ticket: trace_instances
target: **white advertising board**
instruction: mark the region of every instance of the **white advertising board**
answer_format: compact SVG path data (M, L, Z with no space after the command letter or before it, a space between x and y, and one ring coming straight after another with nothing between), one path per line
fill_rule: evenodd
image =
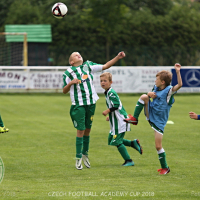
M156 75L159 71L164 70L169 70L170 72L171 68L169 67L113 67L105 71L111 73L113 77L113 82L112 86L115 91L119 93L141 93L151 91L155 83ZM101 73L99 73L94 76L94 82L97 93L103 93L103 90L100 85L100 79L99 77Z
M62 74L68 67L30 67L26 68L20 67L0 67L0 92L15 92L15 90L19 91L33 90L42 91L55 90L62 91L63 81ZM176 73L173 67L165 67L159 66L161 67L112 67L106 71L111 73L113 77L113 82L112 86L116 91L118 93L145 93L152 90L153 86L155 83L156 75L159 71L163 70L167 70L173 73L172 85L175 85L177 82L176 77ZM184 67L181 71L181 75L183 80L183 86L179 92L187 93L188 92L200 92L200 67ZM97 93L103 93L104 91L100 85L100 76L101 72L94 74L94 83Z
M30 76L29 81L30 79L29 85L29 89L62 89L63 83L63 81L62 76L63 72L30 72Z
M0 89L27 89L28 78L28 74L27 71L0 71Z

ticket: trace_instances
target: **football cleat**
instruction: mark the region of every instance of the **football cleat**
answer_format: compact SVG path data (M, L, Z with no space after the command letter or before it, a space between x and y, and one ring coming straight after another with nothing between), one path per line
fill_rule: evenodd
M134 125L137 125L138 124L138 120L130 114L127 116L130 117L123 120L127 123L130 123Z
M4 133L9 131L9 129L8 129L4 126L5 127L0 127L0 133Z
M130 159L131 160L126 160L123 165L122 163L122 166L134 166L134 162Z
M169 167L167 168L163 168L156 170L161 173L158 174L162 175L166 174L170 172L170 168Z
M75 165L76 169L81 170L82 170L83 166L82 165L82 158L76 158L76 164Z
M134 139L136 140L131 141L131 147L135 149L142 155L143 153L143 149L141 145L140 144L140 143L139 139Z
M84 164L87 168L90 168L90 164L89 160L88 155L84 155L83 153L82 157Z

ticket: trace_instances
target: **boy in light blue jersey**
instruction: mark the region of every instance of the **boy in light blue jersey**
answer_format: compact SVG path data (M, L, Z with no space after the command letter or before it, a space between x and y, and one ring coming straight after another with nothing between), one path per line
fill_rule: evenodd
M124 160L124 164L121 166L134 166L134 163L130 157L130 156L126 148L126 146L131 147L135 149L141 154L143 153L142 146L141 148L140 143L138 139L134 139L133 141L124 139L125 133L126 131L130 131L130 124L125 123L123 120L127 118L127 114L122 104L118 95L115 90L111 87L112 81L112 74L108 72L106 72L100 75L100 79L101 87L105 90L104 95L105 93L107 109L103 111L102 115L106 116L108 114L110 115L105 119L110 122L110 132L108 138L108 145L116 146L119 152Z
M125 57L125 53L123 52L118 53L118 55L103 65L94 63L90 61L87 61L83 63L83 59L81 55L77 52L73 52L69 58L69 64L71 65L63 74L63 94L70 92L71 101L72 103L70 111L70 115L75 128L77 129L76 142L76 161L75 165L76 169L80 170L83 168L82 164L82 160L87 168L90 168L90 163L88 157L89 146L90 138L90 133L91 129L96 106L96 102L99 98L95 90L93 82L93 76L95 72L99 72L107 69L114 65L118 60Z
M138 122L138 118L144 106L144 108L146 117L149 122L149 123L154 130L155 136L155 147L156 147L159 158L160 163L162 168L157 171L161 173L159 174L166 174L170 172L170 170L167 164L166 159L166 155L164 150L162 146L162 141L164 130L164 128L167 122L170 110L174 101L174 95L182 86L182 80L180 72L181 65L179 64L175 64L175 68L177 76L178 84L174 86L170 85L172 79L172 75L171 72L167 71L164 70L158 73L157 72L156 78L155 85L152 91L147 93L149 94L145 94L141 95L137 103L135 108L134 115L129 115L129 118L125 119L124 121L128 123L130 123L136 126ZM150 98L154 99L152 100L154 101L150 101Z

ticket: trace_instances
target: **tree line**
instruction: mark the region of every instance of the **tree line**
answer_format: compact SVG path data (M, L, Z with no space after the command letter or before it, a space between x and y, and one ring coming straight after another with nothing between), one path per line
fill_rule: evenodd
M119 51L124 50L127 56L126 59L115 65L140 66L170 66L179 61L183 65L200 65L200 3L197 1L192 2L189 0L178 0L174 1L170 0L111 0L63 0L62 2L66 4L68 8L68 14L61 20L54 18L51 12L51 8L56 1L54 0L1 0L0 5L0 32L4 31L5 24L51 24L53 41L49 46L49 57L53 58L53 65L68 65L68 57L74 51L80 52L85 60L87 59L99 63L104 63L116 55Z

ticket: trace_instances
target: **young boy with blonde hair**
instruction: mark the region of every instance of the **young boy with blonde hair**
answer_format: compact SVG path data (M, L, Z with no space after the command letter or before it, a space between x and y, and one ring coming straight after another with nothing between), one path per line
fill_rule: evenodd
M90 133L96 106L96 102L99 98L95 90L93 82L93 77L94 73L107 69L114 65L118 60L125 57L125 53L123 52L118 53L118 55L103 65L94 63L90 61L87 61L83 63L83 59L79 52L73 52L69 58L69 64L72 66L67 69L63 75L63 84L64 82L63 91L64 94L70 92L71 101L72 103L70 111L70 115L75 128L77 129L76 142L76 161L75 165L76 169L80 170L83 168L82 164L82 160L87 168L90 168L90 164L88 156L90 137Z
M182 86L182 80L180 72L181 65L179 64L175 64L175 68L177 76L178 84L174 86L170 85L172 79L172 75L171 72L163 70L156 75L155 85L152 91L145 94L141 95L137 103L135 108L134 115L129 115L129 118L125 119L124 121L131 124L136 125L138 124L138 119L141 112L144 106L144 108L145 114L147 119L155 134L155 145L159 158L160 163L162 168L157 171L161 173L159 174L166 174L170 172L170 169L166 161L166 156L165 151L162 146L162 142L164 130L164 128L168 120L170 110L174 101L174 95ZM154 99L152 100L154 101L150 101L150 98Z
M119 152L123 158L125 163L121 166L134 166L134 163L130 157L125 146L133 147L135 149L141 154L143 153L142 148L138 139L136 139L132 141L124 139L125 133L126 131L130 131L130 124L126 124L123 120L127 117L127 114L119 98L119 97L115 91L111 86L112 82L112 74L108 72L106 72L100 75L100 81L101 87L105 90L104 95L105 93L107 108L109 109L104 110L102 114L105 116L108 114L110 115L105 119L110 122L110 132L108 138L108 145L111 145L116 146Z

